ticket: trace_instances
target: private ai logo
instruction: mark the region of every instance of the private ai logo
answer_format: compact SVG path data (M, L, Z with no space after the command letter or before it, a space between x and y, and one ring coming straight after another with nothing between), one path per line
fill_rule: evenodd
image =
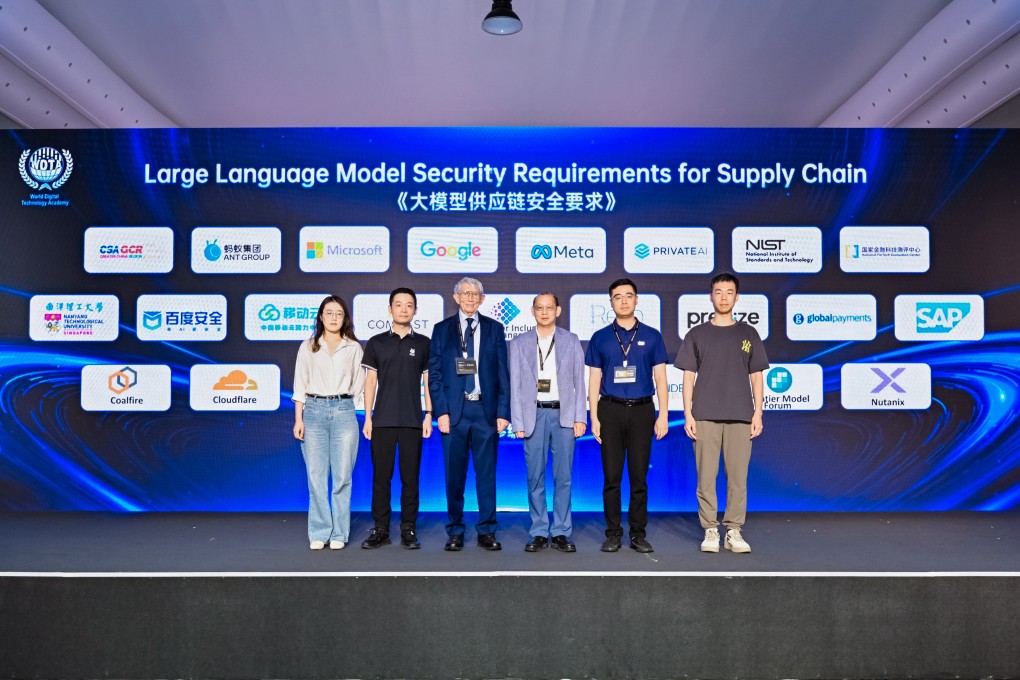
M42 147L34 150L28 148L22 152L19 159L19 169L22 179L33 191L40 192L30 194L28 199L22 200L22 205L43 207L58 206L66 207L70 201L60 199L60 193L42 193L56 191L69 179L73 171L74 163L71 153L65 149L59 150L52 147Z

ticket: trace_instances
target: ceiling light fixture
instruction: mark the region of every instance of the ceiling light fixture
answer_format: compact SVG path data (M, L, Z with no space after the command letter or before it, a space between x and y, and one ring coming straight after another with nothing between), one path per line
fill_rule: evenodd
M482 23L482 29L486 32L495 35L510 35L519 32L523 26L522 21L512 9L512 0L493 0L491 11L487 14Z

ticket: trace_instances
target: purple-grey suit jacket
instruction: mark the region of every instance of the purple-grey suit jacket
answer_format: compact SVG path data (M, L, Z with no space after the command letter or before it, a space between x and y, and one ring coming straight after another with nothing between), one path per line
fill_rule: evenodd
M514 432L524 431L526 437L533 433L536 421L536 415L538 364L536 347L537 343L537 331L533 329L512 339L508 344L508 358L511 380L511 427ZM559 393L561 427L572 427L575 422L587 423L587 396L585 386L585 374L584 355L577 335L556 326L555 333L555 351L557 386Z

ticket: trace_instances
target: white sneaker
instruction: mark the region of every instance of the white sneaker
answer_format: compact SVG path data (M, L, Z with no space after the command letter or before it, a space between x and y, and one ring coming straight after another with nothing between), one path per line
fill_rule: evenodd
M720 538L718 528L710 528L705 530L705 537L701 545L701 551L717 553L719 550L719 544Z
M310 549L314 551L320 550L324 549L325 545L324 541L318 540L314 540L310 542Z
M742 538L740 529L736 528L732 528L727 531L724 544L725 548L735 553L747 553L751 552L751 548L747 542Z
M330 540L329 546L331 550L342 550L345 546L345 542L337 540Z

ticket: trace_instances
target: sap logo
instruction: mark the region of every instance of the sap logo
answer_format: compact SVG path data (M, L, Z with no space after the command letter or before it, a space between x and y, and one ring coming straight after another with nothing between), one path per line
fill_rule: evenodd
M786 239L760 239L756 240L747 239L745 242L745 247L747 250L766 251L778 251L782 249Z
M918 333L945 333L951 331L970 313L971 304L962 302L948 303L933 303L917 302L916 307L916 329Z
M691 329L698 325L712 320L715 315L714 311L706 311L702 312L692 311L687 313L687 328ZM741 312L733 311L733 318L738 322L745 322L751 325L755 325L759 323L761 319L758 312Z
M100 254L142 254L144 246L142 245L124 245L120 246L116 245L102 245L99 249Z

